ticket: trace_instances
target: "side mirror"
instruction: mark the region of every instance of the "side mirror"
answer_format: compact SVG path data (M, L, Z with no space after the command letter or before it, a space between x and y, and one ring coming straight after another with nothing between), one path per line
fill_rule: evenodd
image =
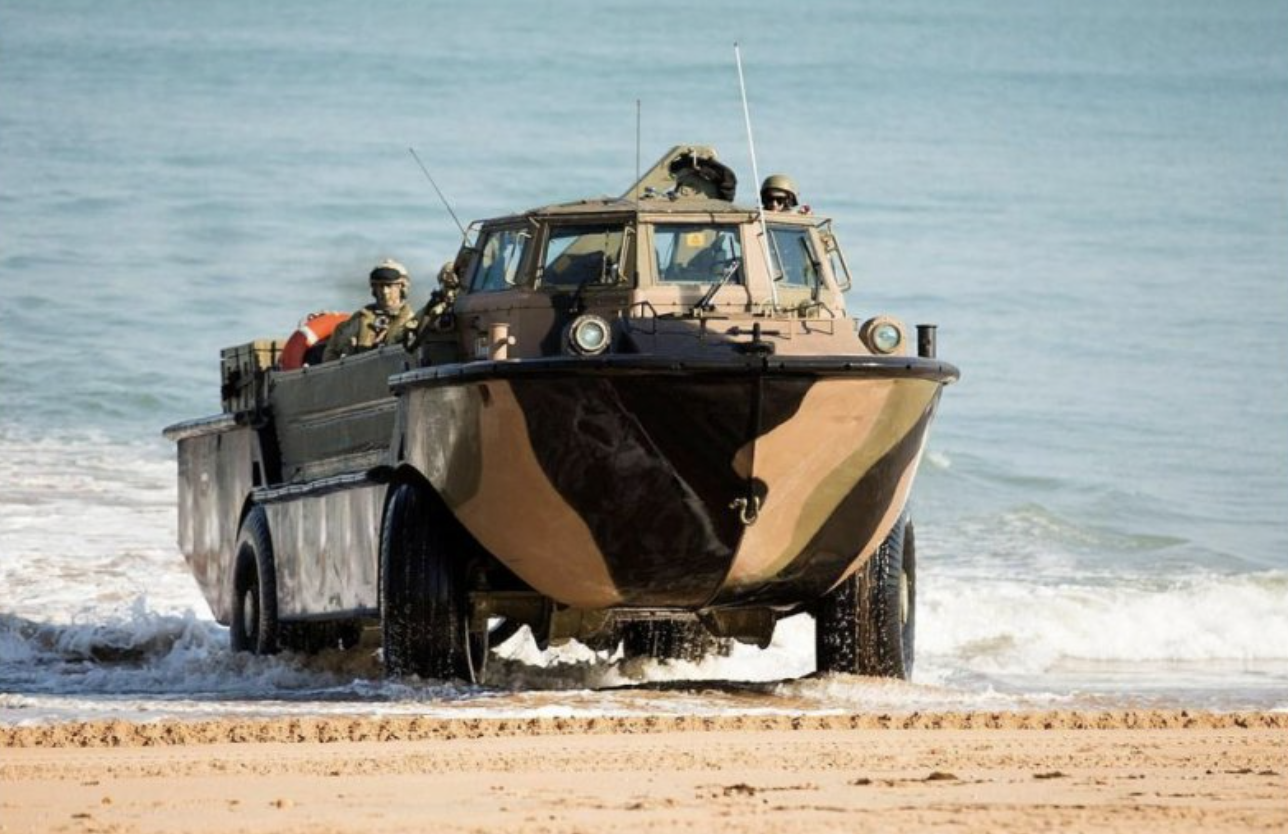
M452 263L452 269L461 288L465 288L469 275L470 270L479 252L478 248L473 245L466 244L461 246ZM440 272L440 284L442 283Z

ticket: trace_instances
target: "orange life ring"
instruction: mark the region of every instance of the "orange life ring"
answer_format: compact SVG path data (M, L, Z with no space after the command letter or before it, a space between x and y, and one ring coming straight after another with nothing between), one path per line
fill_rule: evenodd
M319 342L329 337L339 325L349 318L350 313L324 312L311 313L300 323L298 328L288 339L279 358L278 367L282 370L292 370L304 367L306 352Z

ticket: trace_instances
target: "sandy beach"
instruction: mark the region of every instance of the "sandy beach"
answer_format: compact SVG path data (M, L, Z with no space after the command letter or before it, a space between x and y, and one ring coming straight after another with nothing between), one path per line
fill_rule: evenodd
M554 718L495 719L309 718L142 723L108 722L0 728L0 832L289 832L452 831L468 832L685 831L1105 831L1282 831L1288 823L1288 713L1119 712L967 713L892 715Z

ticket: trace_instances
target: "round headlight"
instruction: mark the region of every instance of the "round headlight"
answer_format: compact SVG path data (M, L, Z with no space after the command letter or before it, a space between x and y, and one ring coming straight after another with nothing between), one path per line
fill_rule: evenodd
M607 350L611 341L611 329L609 323L601 317L593 314L584 314L571 322L567 331L566 345L572 353L583 355L597 355Z
M887 322L874 328L872 338L875 349L883 353L892 353L899 347L902 341L902 337L897 327Z
M869 350L877 354L892 354L900 352L905 340L903 327L900 323L893 319L883 316L879 316L864 323L860 330L860 337Z

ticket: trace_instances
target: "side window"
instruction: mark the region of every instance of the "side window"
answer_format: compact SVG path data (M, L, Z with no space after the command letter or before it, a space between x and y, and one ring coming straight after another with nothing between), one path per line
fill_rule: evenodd
M820 229L824 250L827 254L834 279L839 290L843 292L848 291L852 286L852 278L849 272L847 263L836 238L829 225Z
M800 227L778 226L770 225L769 229L770 243L770 252L776 276L783 286L809 289L812 293L816 293L820 285L819 260L812 247L808 230Z
M654 227L654 243L659 282L668 283L711 283L719 280L727 269L737 266L737 271L730 279L730 283L742 284L741 249L738 225L682 224L659 224Z
M485 292L509 289L515 285L530 234L521 230L499 230L488 233L479 248L480 252L476 267L469 284L470 292Z
M592 283L612 284L619 282L621 271L621 260L623 256L624 226L602 226L552 227L549 233L540 281L540 285L573 288Z

